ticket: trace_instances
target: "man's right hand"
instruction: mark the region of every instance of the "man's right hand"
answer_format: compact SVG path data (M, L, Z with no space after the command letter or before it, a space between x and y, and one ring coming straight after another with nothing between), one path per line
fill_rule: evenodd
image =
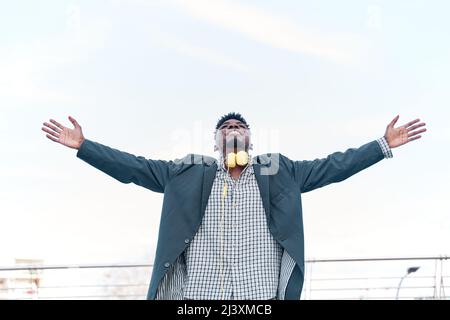
M70 129L62 125L53 119L49 119L52 124L45 122L42 124L46 126L41 129L49 134L45 135L51 140L71 148L78 149L84 141L84 137L82 131L82 129L75 119L70 116L69 115L69 119L74 126L74 129Z

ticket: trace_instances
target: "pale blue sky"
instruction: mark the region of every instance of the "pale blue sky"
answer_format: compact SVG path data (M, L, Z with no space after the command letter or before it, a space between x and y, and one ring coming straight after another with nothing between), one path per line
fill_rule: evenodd
M393 151L395 158L383 161L346 181L303 195L303 202L307 258L426 255L450 253L449 156L450 54L448 13L450 6L447 1L260 1L169 1L2 1L0 5L0 117L1 148L0 189L0 265L11 264L13 258L40 258L52 263L152 262L157 238L162 196L136 186L121 184L76 158L76 151L51 142L39 128L51 117L69 126L68 114L77 119L89 139L148 158L174 159L191 152L213 154L212 132L218 117L230 111L240 111L251 125L256 153L280 152L295 160L324 157L333 152L359 146L382 136L387 124L400 113L399 125L418 117L427 123L428 131L423 138Z

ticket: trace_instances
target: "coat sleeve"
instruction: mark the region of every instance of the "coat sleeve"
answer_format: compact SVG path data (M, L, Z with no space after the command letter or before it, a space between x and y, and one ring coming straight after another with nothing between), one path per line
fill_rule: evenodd
M376 140L357 148L351 148L343 152L336 152L331 154L325 158L321 159L297 161L293 161L294 176L301 192L308 192L332 183L340 182L382 160L385 156L378 142Z
M173 174L173 169L174 165L172 161L156 160L147 159L141 156L136 156L126 152L120 151L93 141L85 139L77 153L77 157L117 180L123 183L133 183L159 193L163 193L166 185Z

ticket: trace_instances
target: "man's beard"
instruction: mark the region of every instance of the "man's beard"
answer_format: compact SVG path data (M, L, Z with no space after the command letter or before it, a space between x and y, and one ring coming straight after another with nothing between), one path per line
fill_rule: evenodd
M247 148L246 147L245 137L243 138L239 138L236 136L229 138L225 138L226 141L225 142L226 153L244 150L245 152Z

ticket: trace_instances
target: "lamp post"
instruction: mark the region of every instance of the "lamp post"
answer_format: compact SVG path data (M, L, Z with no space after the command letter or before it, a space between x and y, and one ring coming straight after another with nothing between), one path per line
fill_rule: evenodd
M401 279L398 287L396 296L396 300L398 300L399 296L399 292L401 287L401 285L403 281L408 275L417 271L420 267L409 267L407 270L407 272Z

